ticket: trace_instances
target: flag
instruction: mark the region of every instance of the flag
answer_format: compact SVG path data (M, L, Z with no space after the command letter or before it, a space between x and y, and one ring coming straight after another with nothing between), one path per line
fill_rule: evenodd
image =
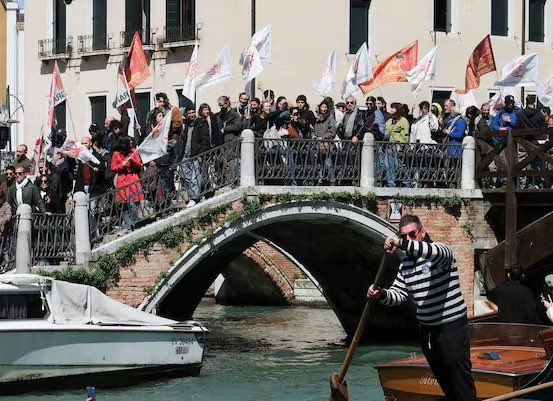
M172 108L152 131L136 149L139 154L144 164L163 156L167 154L167 150L169 134L171 128L172 116Z
M263 71L263 67L262 63L261 58L256 47L251 43L249 47L243 54L242 75L244 81L247 83L251 81Z
M456 107L463 117L467 108L471 106L477 106L477 102L474 95L474 92L471 90L466 93L461 94L453 92L450 98L456 102Z
M323 97L328 95L332 89L335 83L336 73L336 49L334 49L329 56L323 72L321 80L315 85L315 93Z
M420 60L416 67L406 72L407 79L411 86L411 90L414 96L418 96L423 83L424 82L435 79L436 57L437 47L434 47Z
M54 125L55 115L55 107L60 104L67 100L67 96L62 83L59 68L56 60L53 69L52 79L48 101L48 112L47 127L50 131Z
M373 71L373 79L365 82L359 85L364 94L367 94L373 90L393 82L407 82L406 72L416 67L418 59L418 41L416 41L390 56L383 62L376 66Z
M505 87L503 88L499 88L499 92L489 99L487 103L490 107L490 114L495 115L498 110L504 107L504 100L505 96L512 95L515 100L515 106L520 108L522 107L522 103L512 87Z
M42 141L43 133L43 127L41 127L41 133L40 135L35 142L35 145L32 158L31 161L32 170L37 177L39 175L39 171L38 164L40 159L42 155L43 139Z
M488 34L478 45L474 50L469 59L466 70L465 86L465 90L457 90L459 94L465 93L480 86L480 79L483 75L496 70L496 66L490 35Z
M201 87L206 87L218 84L231 78L232 78L232 72L230 58L230 54L229 45L227 44L221 51L218 56L213 66L205 73L199 75L196 80L196 91Z
M133 89L145 81L151 74L148 65L140 36L137 30L134 35L131 44L128 56L129 64L126 72L128 85L129 89Z
M185 77L183 86L182 95L194 102L195 98L196 86L196 80L198 73L198 43L196 42L188 65Z
M241 54L239 62L242 66L244 64L244 60L249 52L252 45L256 48L261 60L263 64L267 63L271 63L272 39L272 32L271 25L268 25L253 35L248 45Z
M537 96L540 102L545 106L549 107L553 107L553 74L547 78L543 81L540 81L537 86Z
M64 143L61 148L55 148L55 151L64 155L68 157L74 158L86 164L92 163L96 164L100 164L100 162L93 154L90 150L80 143L74 140L70 139L66 139Z
M130 90L129 89L127 80L123 70L121 66L118 68L117 87L116 97L113 104L116 109L128 102L131 98Z
M535 85L538 80L538 53L532 53L532 54L520 56L514 59L502 68L502 78L494 84L497 86L506 87L522 86Z
M370 60L367 44L363 43L356 53L355 57L351 64L346 77L344 92L342 97L345 99L350 96L354 95L361 90L358 85L367 81L373 78L372 64Z

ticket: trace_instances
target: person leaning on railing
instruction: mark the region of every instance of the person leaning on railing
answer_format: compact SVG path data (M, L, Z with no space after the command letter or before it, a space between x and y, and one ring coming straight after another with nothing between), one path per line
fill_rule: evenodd
M409 123L405 116L403 104L399 103L393 103L390 105L391 115L386 124L386 134L383 140L389 142L384 157L384 164L386 171L386 178L388 187L396 187L396 180L398 173L399 166L398 157L402 149L394 144L405 144L409 142Z

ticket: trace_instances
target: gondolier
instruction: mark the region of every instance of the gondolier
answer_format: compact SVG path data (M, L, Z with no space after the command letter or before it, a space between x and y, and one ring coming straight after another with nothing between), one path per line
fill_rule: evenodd
M396 278L391 287L387 289L370 286L367 295L378 300L386 306L396 306L412 298L416 306L416 313L420 328L421 346L425 356L448 401L476 401L476 392L471 370L470 351L466 303L461 294L459 274L452 250L445 244L432 242L416 215L404 215L399 222L400 238L394 237L387 238L384 245L386 252L393 254L399 248L405 252Z

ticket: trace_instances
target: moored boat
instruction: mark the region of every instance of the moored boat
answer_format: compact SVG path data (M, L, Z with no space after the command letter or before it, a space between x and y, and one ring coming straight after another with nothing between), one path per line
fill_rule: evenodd
M551 381L552 364L553 336L550 327L537 325L490 323L475 322L470 325L472 371L479 400L500 396L527 387ZM444 399L444 395L424 356L419 354L414 354L407 358L380 363L375 366L378 371L381 384L387 401L439 401Z
M202 365L206 327L195 321L177 322L140 311L111 299L93 287L69 283L31 274L13 275L0 275L0 372L0 394L27 391L47 383L49 389L87 384L102 385L122 385L156 377L198 375Z

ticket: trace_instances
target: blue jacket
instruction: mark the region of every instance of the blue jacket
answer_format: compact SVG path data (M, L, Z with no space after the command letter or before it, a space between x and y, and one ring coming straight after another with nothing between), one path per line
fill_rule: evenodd
M450 129L450 132L448 136L449 144L454 145L461 145L467 129L467 125L464 119L459 115L446 119L445 122L446 128ZM459 146L449 146L448 149L448 155L452 157L457 157L461 156L462 152L462 148Z
M498 131L502 128L507 128L509 131L517 126L518 120L517 114L521 109L517 107L513 112L509 113L502 108L498 112L492 121L490 128L493 131ZM505 140L505 137L501 136L492 137L493 144L497 144ZM507 122L503 121L504 116L510 117L511 121Z

